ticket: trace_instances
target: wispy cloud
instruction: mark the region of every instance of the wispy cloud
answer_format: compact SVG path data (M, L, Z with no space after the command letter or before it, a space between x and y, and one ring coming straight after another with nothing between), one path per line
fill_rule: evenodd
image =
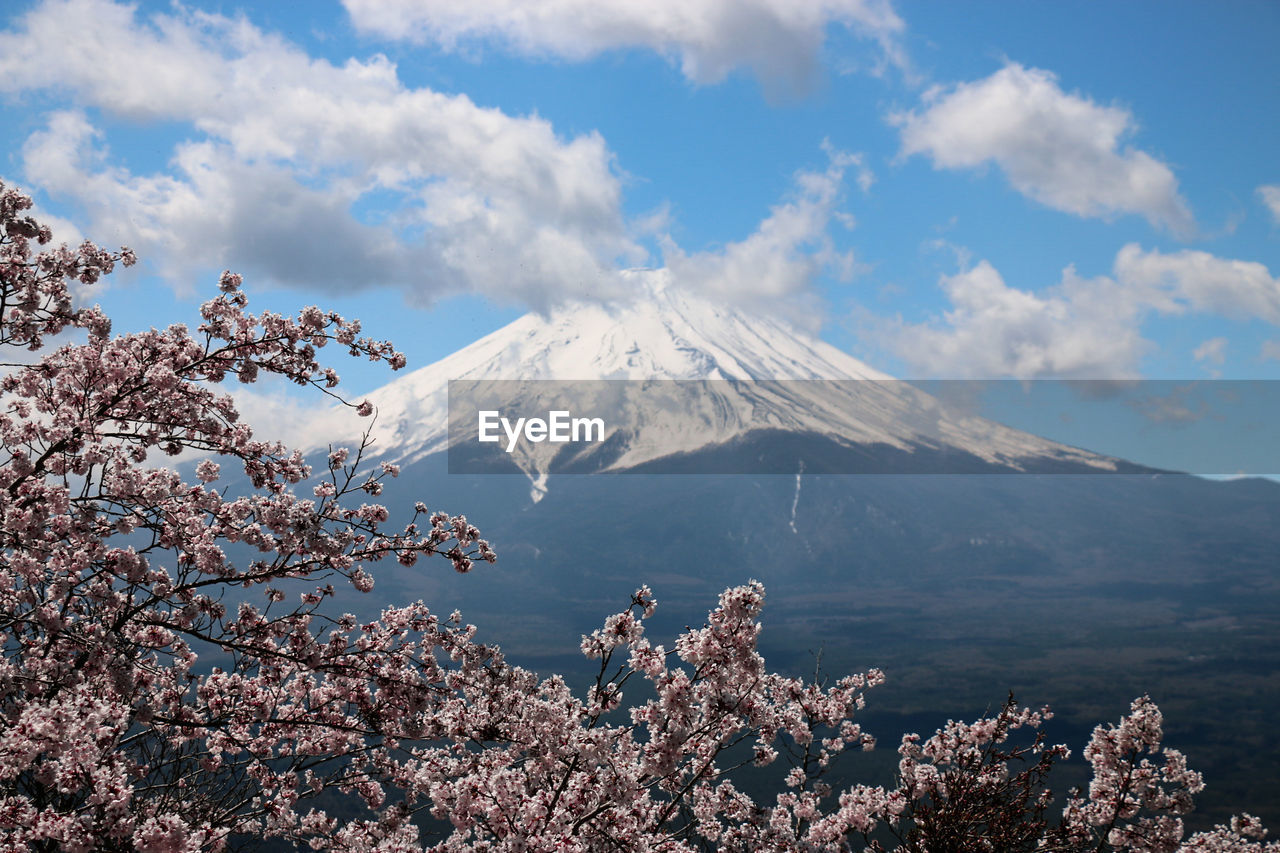
M906 67L900 37L906 27L888 0L701 0L648 0L644 2L600 2L596 0L541 0L531 3L512 3L507 0L445 0L436 3L413 0L342 0L356 29L388 39L429 42L450 50L485 44L526 55L581 60L615 49L647 49L676 61L686 78L701 85L719 82L737 68L747 68L769 89L802 90L813 81L828 25L841 24L878 45L881 63Z
M1262 185L1257 188L1258 196L1270 213L1274 222L1280 225L1280 185Z
M686 253L668 239L663 257L675 285L737 302L767 301L775 306L805 293L817 275L826 269L846 280L860 268L851 252L837 251L829 232L833 220L852 228L852 218L838 209L847 170L854 169L860 186L869 187L871 179L861 155L839 151L826 146L830 164L823 172L803 170L796 174L794 197L774 206L750 236L716 250Z
M927 154L937 168L972 169L995 163L1019 192L1048 207L1085 217L1108 217L1135 213L1182 236L1194 232L1194 221L1170 167L1148 154L1122 143L1137 129L1133 115L1122 107L1098 105L1083 95L1063 92L1052 73L1011 63L985 79L946 87L936 87L925 94L923 110L893 114L889 119L901 129L901 155Z
M1192 355L1195 360L1200 363L1209 374L1217 379L1221 374L1220 367L1225 363L1228 340L1224 337L1215 337L1204 341L1193 350Z
M1215 337L1204 341L1193 350L1193 357L1198 361L1214 365L1223 365L1225 358L1225 352L1228 342L1225 337Z

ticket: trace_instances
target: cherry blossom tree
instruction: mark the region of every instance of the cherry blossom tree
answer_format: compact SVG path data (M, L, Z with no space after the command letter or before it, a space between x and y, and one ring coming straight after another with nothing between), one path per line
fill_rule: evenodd
M1159 710L1141 698L1117 727L1099 727L1084 755L1095 767L1090 791L1072 793L1055 823L1046 778L1066 747L1046 745L1037 729L1046 715L1007 703L995 718L949 724L929 739L903 738L897 785L835 788L823 778L841 752L873 745L855 718L881 672L809 681L768 672L757 648L765 590L755 581L725 591L704 625L681 634L670 648L650 642L644 628L657 603L647 586L581 643L599 674L580 696L561 676L540 677L508 662L456 614L438 615L421 602L387 608L373 621L334 612L335 583L368 593L378 561L441 557L460 573L496 556L468 520L417 505L406 527L390 527L388 508L373 502L395 465L362 471L365 447L332 450L315 476L299 453L256 438L218 383L274 374L334 396L339 376L316 359L326 345L400 369L405 359L388 344L360 336L360 325L311 306L294 317L249 313L239 276L225 272L194 333L183 326L115 336L100 309L78 307L73 293L135 259L128 250L49 248L50 232L26 214L31 199L0 183L0 346L41 354L9 365L0 389L0 842L5 850L216 851L271 837L321 850L661 851L974 850L1276 851L1250 816L1184 840L1181 821L1202 783L1179 753L1161 749ZM745 791L739 771L747 765L777 769L778 791L759 799ZM202 456L190 479L157 462L185 452ZM324 809L337 796L359 803L364 815L343 821ZM1019 728L1035 734L1026 746L1007 743ZM249 485L239 495L226 488L233 476Z

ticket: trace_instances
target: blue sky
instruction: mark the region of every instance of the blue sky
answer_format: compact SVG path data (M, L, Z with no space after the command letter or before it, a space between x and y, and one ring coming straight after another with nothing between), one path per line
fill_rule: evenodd
M419 367L532 309L547 311L567 302L635 299L618 272L633 266L668 267L676 284L753 310L782 312L872 365L904 378L1278 378L1280 359L1280 6L1270 2L952 3L863 0L653 0L649 2L352 0L298 4L213 2L115 4L102 0L7 2L0 13L0 177L29 191L66 237L134 247L146 262L96 295L122 330L192 321L223 267L244 273L254 306L288 310L313 302L362 319L368 332L393 339ZM338 365L354 394L391 378L361 365Z

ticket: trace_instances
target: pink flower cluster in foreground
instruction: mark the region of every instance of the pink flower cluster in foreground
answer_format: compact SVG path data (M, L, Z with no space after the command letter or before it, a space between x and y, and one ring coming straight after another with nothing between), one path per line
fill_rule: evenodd
M844 751L873 745L854 717L883 675L875 670L826 683L769 673L757 649L765 590L754 582L725 591L703 627L686 631L668 649L645 636L656 602L647 587L582 642L582 653L600 662L598 679L580 696L559 676L542 678L510 664L455 613L443 618L421 602L387 609L373 622L329 611L335 582L372 590L374 563L440 555L461 572L495 555L468 520L418 506L406 527L388 528L388 508L372 502L396 466L361 474L359 450L334 449L307 497L293 491L312 473L297 452L256 439L217 384L231 377L251 383L265 371L331 394L339 376L316 360L326 344L400 368L405 359L387 344L360 337L358 324L310 307L293 317L249 314L239 276L224 274L194 333L181 326L114 337L101 310L76 307L72 292L135 258L91 245L40 251L50 232L25 214L31 200L0 184L0 345L37 350L64 332L78 330L88 340L51 350L37 363L9 365L0 392L0 846L7 850L221 851L258 838L281 838L320 850L654 851L965 850L1277 851L1250 816L1184 840L1181 820L1202 784L1178 753L1162 749L1159 711L1144 697L1116 727L1099 727L1085 753L1095 770L1090 790L1070 795L1056 821L1044 778L1066 748L1044 745L1037 729L1045 715L1007 703L995 718L950 724L929 739L903 738L897 786L835 789L822 778ZM740 787L745 765L777 768L777 792L759 800ZM191 483L155 459L188 451L204 453ZM342 822L320 807L340 795L363 802L367 816ZM218 488L226 465L242 471L253 493L232 498ZM1008 744L1017 729L1038 733L1023 747ZM419 830L429 815L445 828L433 836Z

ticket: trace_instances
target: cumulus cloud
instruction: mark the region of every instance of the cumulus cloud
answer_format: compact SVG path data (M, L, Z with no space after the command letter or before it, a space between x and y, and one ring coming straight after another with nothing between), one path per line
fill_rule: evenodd
M0 34L0 94L52 93L63 102L26 141L21 158L26 182L77 204L85 214L84 228L103 244L128 244L178 287L190 287L197 274L229 266L280 285L343 292L378 286L397 286L419 305L464 290L546 311L559 301L625 299L633 290L618 270L648 259L635 235L661 229L627 222L622 213L622 181L610 149L596 132L564 139L541 117L513 117L458 96L405 86L392 63L380 56L333 65L242 19L183 9L149 16L108 0L46 0ZM826 266L848 271L852 260L834 251L826 233L846 170L865 192L875 178L860 156L830 151L829 171L800 174L795 198L774 208L754 235L715 252L687 254L667 239L664 248L682 283L722 296L792 296ZM115 157L99 114L186 128L163 170L137 174ZM840 20L895 21L890 7L872 2L814 7L809 13ZM778 7L782 19L799 22L801 7ZM66 20L94 21L93 27L65 27Z
M768 87L802 88L813 79L828 25L839 24L879 44L880 62L906 66L898 39L906 27L888 0L666 0L603 2L596 0L540 0L534 3L513 3L508 0L342 0L356 29L385 38L430 42L451 50L485 41L522 54L582 60L612 49L648 49L677 61L687 80L702 84L717 83L736 68L747 68Z
M1114 266L1115 277L1134 291L1136 297L1155 310L1171 314L1199 311L1209 312L1240 320L1256 318L1280 326L1280 278L1273 277L1265 265L1255 262L1219 258L1206 252L1188 250L1167 254L1156 250L1144 251L1135 244L1127 244L1117 255Z
M1182 236L1192 233L1195 224L1171 168L1150 155L1123 143L1137 128L1131 112L1118 106L1100 106L1082 95L1062 91L1054 74L1012 63L983 80L928 91L921 111L894 114L891 119L900 129L903 156L923 154L931 158L936 168L967 169L996 164L1017 191L1046 206L1083 217L1106 217L1135 213Z
M304 187L288 169L268 163L239 161L224 147L209 143L189 143L178 146L173 158L174 175L133 176L127 170L100 165L108 159L99 133L78 110L53 113L46 129L32 134L23 149L26 176L51 194L74 197L88 213L100 243L128 243L152 259L159 271L180 287L189 287L188 274L194 270L217 267L233 257L236 263L285 285L312 286L334 291L378 282L413 288L422 281L447 280L449 273L425 248L402 245L390 229L366 226L352 218L349 208L357 199L335 187L326 191Z
M393 283L420 301L465 289L541 307L561 298L609 298L623 287L615 272L619 261L643 258L621 214L621 185L611 153L598 133L562 139L543 118L509 116L464 97L403 86L393 65L381 56L338 65L310 57L297 47L242 20L188 10L142 18L135 8L100 0L51 0L32 9L0 37L0 91L14 94L41 91L69 95L74 105L133 120L185 123L192 135L173 150L169 171L139 176L111 163L107 144L84 111L55 112L24 148L27 179L84 205L96 239L129 243L172 275L233 262L285 284L351 289ZM369 222L358 213L367 198L395 196L393 215ZM94 21L93 27L66 27L67 20Z
M1069 266L1058 283L1040 293L1011 287L991 264L985 260L939 282L952 307L940 317L920 324L872 317L871 322L886 345L922 375L962 378L1045 377L1109 379L1138 377L1140 359L1155 346L1142 336L1142 325L1148 317L1197 311L1238 318L1255 317L1280 326L1280 281L1261 264L1218 258L1203 252L1184 251L1168 254L1128 244L1117 253L1111 275L1085 279ZM1218 337L1204 342L1194 353L1195 359L1216 365L1223 363L1227 341Z
M910 324L899 321L881 322L880 335L891 349L923 375L956 378L1018 377L1127 378L1136 376L1138 360L1151 346L1142 338L1136 325L1137 306L1123 299L1116 284L1108 279L1084 279L1068 268L1061 282L1043 295L1010 287L991 264L984 260L969 269L941 279L940 285L953 307L937 322Z
M1274 221L1280 225L1280 185L1262 185L1257 188L1257 194L1270 213Z

